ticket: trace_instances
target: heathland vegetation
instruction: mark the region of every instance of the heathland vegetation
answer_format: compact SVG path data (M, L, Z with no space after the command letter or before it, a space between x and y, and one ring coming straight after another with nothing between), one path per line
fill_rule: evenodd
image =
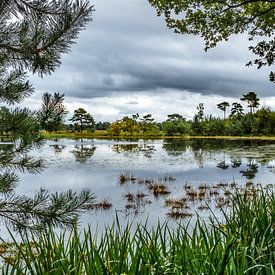
M275 136L275 111L268 107L263 107L259 108L260 100L255 92L248 92L241 97L239 102L235 102L231 105L225 101L217 104L217 108L221 111L221 117L216 117L212 115L205 115L205 108L203 103L199 103L193 119L188 120L181 115L176 113L168 115L166 120L161 122L156 122L152 114L139 115L138 113L130 116L126 116L113 122L96 122L91 114L82 108L75 109L73 116L69 119L69 123L64 123L67 113L64 103L64 94L55 93L54 95L44 93L42 100L42 108L33 114L37 122L37 128L44 131L45 137L111 137L137 137L141 138L152 137L165 137L169 136L174 137L199 136L237 136L241 137L254 136ZM8 125L1 124L2 136L9 131ZM4 117L9 115L9 110L2 108L0 116ZM246 101L249 112L245 112L245 108L240 101Z

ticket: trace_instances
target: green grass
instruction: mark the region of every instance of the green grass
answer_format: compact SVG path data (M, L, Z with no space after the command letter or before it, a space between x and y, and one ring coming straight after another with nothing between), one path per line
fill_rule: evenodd
M134 228L129 225L123 229L117 220L113 226L106 229L102 236L93 233L89 228L80 236L76 229L72 230L68 237L65 232L57 235L51 228L37 235L21 236L23 240L19 242L13 239L17 249L12 260L2 268L2 274L274 274L275 250L274 227L275 212L274 191L270 189L266 190L263 189L248 199L240 193L231 196L232 208L230 214L224 213L226 222L222 224L213 217L210 225L203 222L199 217L194 227L182 224L175 230L170 229L168 223L160 224L152 230L141 224Z
M236 140L243 139L248 140L246 139L259 140L275 140L275 136L193 136L187 135L167 136L162 132L154 133L140 134L140 133L132 135L129 133L123 133L118 136L110 135L107 130L97 130L93 132L91 131L82 131L84 133L67 131L63 131L51 132L41 131L43 137L48 139L57 138L71 138L75 139L82 138L115 138L122 139L120 138L135 139L145 139L152 138L157 139L161 138L170 139L168 138L175 139L223 139Z

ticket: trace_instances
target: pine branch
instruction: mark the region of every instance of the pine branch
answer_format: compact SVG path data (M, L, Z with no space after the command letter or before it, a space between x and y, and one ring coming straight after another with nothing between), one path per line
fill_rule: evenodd
M20 18L17 14L17 22L7 23L7 20L0 24L0 54L5 55L11 60L16 60L16 62L9 62L14 66L19 66L20 69L27 69L40 75L52 73L61 64L60 59L62 53L67 53L79 33L91 19L91 14L94 8L86 1L71 1L67 0L59 1L26 1L19 0L17 1L12 1L11 8L9 12L11 15L16 9L23 18ZM12 36L7 35L12 32ZM1 7L0 9L0 18L1 16Z
M18 69L10 72L8 73L4 73L3 68L0 67L0 101L3 101L10 104L18 103L28 96L34 92L33 88L29 81L26 81L25 76L26 78L26 73Z
M40 190L32 199L26 196L8 196L5 200L0 202L0 217L3 217L7 223L13 225L15 229L19 230L42 229L48 226L55 226L70 227L76 223L80 213L86 209L89 204L94 203L94 195L87 191L83 191L79 194L71 191L59 194L51 194L44 190Z

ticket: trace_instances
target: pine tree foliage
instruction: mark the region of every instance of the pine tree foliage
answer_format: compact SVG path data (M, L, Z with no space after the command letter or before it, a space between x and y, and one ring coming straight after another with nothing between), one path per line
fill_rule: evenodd
M78 213L87 208L89 202L94 198L89 191L84 190L79 194L71 191L60 193L51 194L42 189L36 193L34 197L12 195L7 197L4 204L1 207L1 216L6 218L5 222L12 225L16 230L29 229L42 229L49 224L56 226L68 227L77 222Z
M19 103L34 92L32 85L27 79L27 72L36 73L41 76L53 73L61 64L61 55L68 52L78 35L91 19L93 8L88 1L74 0L0 0L0 101L10 105ZM19 179L17 171L33 173L37 173L43 169L43 162L39 159L35 159L28 154L33 147L41 145L41 139L39 133L39 121L36 114L25 108L16 107L10 110L3 105L0 109L0 131L1 139L7 140L11 143L0 144L0 217L4 218L4 222L11 223L16 229L28 229L42 228L47 224L68 226L75 222L80 211L94 201L94 196L89 191L84 191L79 194L70 191L59 194L51 194L44 190L40 190L33 198L16 195L14 189Z
M67 53L79 33L91 19L91 12L93 8L86 0L85 2L78 0L74 1L70 0L52 0L48 1L42 0L2 0L0 6L0 53L2 57L8 64L13 65L22 69L27 69L35 73L44 74L52 73L61 63L60 59L63 53Z
M91 114L86 111L86 110L82 108L79 108L75 110L74 111L73 117L70 119L73 123L74 121L74 128L79 131L82 132L82 131L87 129L94 130L95 127L95 123L94 119Z
M38 115L42 129L50 131L55 131L59 130L67 113L65 105L63 104L64 100L64 94L62 94L58 92L52 95L49 93L44 93L42 99L42 108Z
M24 99L26 97L33 93L33 88L29 82L25 80L25 73L18 69L16 69L10 72L5 72L4 68L1 65L3 66L0 61L0 100L10 104L18 103Z

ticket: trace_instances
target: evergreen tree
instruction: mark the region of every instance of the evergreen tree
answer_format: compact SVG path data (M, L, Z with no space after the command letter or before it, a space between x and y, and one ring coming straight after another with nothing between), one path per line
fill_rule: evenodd
M51 73L61 65L61 55L68 52L77 35L91 19L91 13L93 8L88 1L68 0L61 0L57 1L51 0L1 0L0 5L0 101L12 105L20 102L35 91L26 77L28 71L42 76ZM42 161L34 159L27 154L32 147L40 143L39 126L36 116L27 109L14 108L10 110L2 106L0 114L1 133L15 143L0 145L0 194L1 198L0 215L6 222L10 222L17 229L43 228L47 224L68 226L75 223L79 212L92 202L94 197L90 192L84 191L79 194L70 191L59 194L50 194L46 191L41 190L32 198L25 196L15 196L14 188L19 179L16 173L17 170L38 173L43 167Z
M244 115L244 112L243 107L240 103L234 102L232 105L231 111L230 118L236 117L240 117Z
M186 126L185 119L182 115L178 114L175 113L175 114L168 115L168 119L162 123L163 129L166 133L167 135L171 135L172 136L178 134L182 134L186 133Z
M143 133L145 133L149 131L153 130L154 126L154 117L153 119L152 114L146 114L148 115L144 115L141 119L140 117L140 126Z
M204 116L204 104L203 103L199 103L199 105L197 107L197 112L198 110L197 117L200 122L201 121L203 120Z
M223 111L224 115L224 120L226 117L226 110L228 106L229 108L229 103L224 101L225 102L222 102L218 104L217 105L218 108L222 111Z
M204 115L204 105L203 103L199 103L198 107L197 105L197 111L199 111L195 114L191 127L193 134L197 135L198 134L202 135L204 131L203 123Z
M248 92L246 95L245 93L241 99L243 101L247 101L248 105L248 106L250 109L250 113L254 113L255 108L259 108L257 107L261 104L259 104L259 98L258 98L256 93L254 92Z
M65 107L63 103L64 101L64 94L56 93L53 95L46 93L45 92L42 98L42 108L40 112L39 113L39 118L41 125L42 129L49 131L56 131L60 129L62 125L64 119L67 112Z
M74 121L74 127L82 133L83 130L88 129L94 130L95 128L95 122L93 118L85 109L81 108L74 110L74 114L72 118L70 119L73 123Z

